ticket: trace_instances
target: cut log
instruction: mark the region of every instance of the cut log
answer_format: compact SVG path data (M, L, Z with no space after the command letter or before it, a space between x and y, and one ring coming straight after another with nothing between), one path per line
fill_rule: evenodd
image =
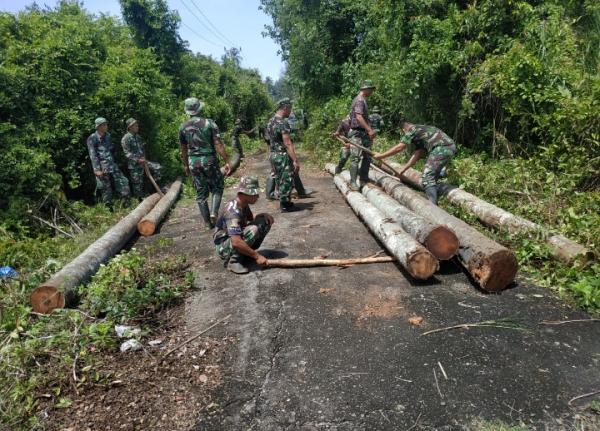
M369 174L370 178L384 188L392 197L411 210L435 223L445 225L454 231L460 242L458 253L459 260L481 288L487 291L499 291L505 288L514 281L518 265L515 255L511 251L488 238L461 220L449 214L419 194L397 180L393 179L386 175L371 170Z
M135 209L122 219L72 261L67 264L51 278L32 291L30 301L34 311L42 313L48 313L53 309L71 305L77 301L75 287L89 279L98 269L100 265L119 252L126 243L136 232L137 224L156 204L160 199L160 195L155 193L142 201Z
M383 243L386 248L409 273L413 277L419 279L426 279L432 276L439 267L437 259L426 249L408 234L396 223L392 221L370 203L361 193L350 190L348 182L336 174L334 181L336 185L354 211L360 216L377 238ZM334 174L334 166L330 165L330 173Z
M168 191L153 208L137 225L138 232L144 236L148 236L153 235L157 227L163 219L169 210L173 205L177 199L181 189L182 181L179 177L171 186Z
M554 234L542 226L531 221L513 214L455 186L440 183L438 190L440 194L469 213L476 216L480 220L487 225L499 228L511 233L529 233L540 234L545 240L555 257L564 262L570 264L577 260L584 263L593 258L593 254L590 250L560 234ZM409 168L403 175L403 180L409 184L422 190L421 179L421 172ZM397 169L401 166L396 163L389 163Z
M454 232L446 226L434 223L428 219L419 215L400 204L386 193L371 184L362 188L362 194L378 209L397 223L412 237L422 244L437 258L441 260L446 260L450 259L457 253L459 245L458 239ZM345 181L350 182L350 176L347 170L340 174Z
M368 264L392 262L397 260L391 256L382 256L380 257L354 258L342 259L269 259L267 262L266 267L279 268L296 268L309 267L332 266L344 266L362 264Z

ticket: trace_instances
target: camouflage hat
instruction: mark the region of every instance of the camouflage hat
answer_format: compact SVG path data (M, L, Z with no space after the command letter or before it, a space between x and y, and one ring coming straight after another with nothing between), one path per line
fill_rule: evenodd
M235 121L236 126L237 124L241 124L241 119L237 118Z
M378 106L374 106L372 110L373 113L378 113L380 112L380 108Z
M202 110L204 106L204 103L197 98L193 97L190 97L185 100L184 104L185 108L185 112L190 115L195 115L199 114Z
M252 176L245 176L240 179L240 182L238 188L238 193L242 193L248 195L254 196L259 194L259 182L257 178Z
M126 120L126 125L127 129L128 129L135 124L137 124L137 120L133 118L130 118Z
M103 117L99 117L95 119L95 127L96 129L101 125L109 122Z
M292 102L288 97L281 99L277 102L277 109L280 109L286 107L290 107L292 106Z
M370 80L364 80L361 85L360 90L370 89L374 89L376 88L372 81Z

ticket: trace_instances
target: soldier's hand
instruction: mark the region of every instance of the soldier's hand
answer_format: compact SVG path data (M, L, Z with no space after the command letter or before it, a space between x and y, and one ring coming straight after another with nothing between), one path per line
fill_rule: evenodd
M352 146L348 143L345 143L344 146L347 150L348 149Z
M374 153L372 157L377 160L381 160L382 158L382 157L381 153Z
M266 257L265 257L259 253L255 260L257 264L262 266L266 265L268 261Z
M298 161L294 161L293 163L293 167L295 172L299 172L300 168L300 165Z
M231 167L229 163L226 163L224 167L224 171L226 177L227 176L231 173Z
M184 169L186 177L187 176L191 176L191 171L189 167L190 166L186 166Z
M100 177L104 176L104 173L101 171L94 171L95 176Z
M369 129L368 134L369 138L372 139L376 136L376 131L373 129Z
M146 162L144 157L141 157L138 161L138 163L142 165Z

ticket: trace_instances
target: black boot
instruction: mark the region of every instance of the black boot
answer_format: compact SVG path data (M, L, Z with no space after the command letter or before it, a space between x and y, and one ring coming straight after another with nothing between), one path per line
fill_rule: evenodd
M275 193L275 179L270 175L269 175L266 182L266 189L265 194L266 192L266 198L269 200L276 200Z
M218 192L213 194L212 199L212 205L210 213L210 219L213 226L216 222L219 212L219 210L222 198L222 193Z
M211 229L215 227L211 220L209 211L208 204L205 200L201 204L199 201L198 205L200 213L204 221L205 226L207 229Z
M309 188L305 188L299 175L297 171L294 174L294 186L298 194L299 199L300 198L304 198L308 197L315 192L313 190Z
M438 199L437 186L433 185L435 186L430 186L425 189L425 193L428 198L433 204L437 205L438 201Z
M293 202L287 201L289 202L280 202L280 210L282 213L287 212L293 212L298 211L301 209L292 203Z
M357 181L358 173L358 165L354 163L351 163L350 168L349 168L351 180L350 185L350 189L354 191L358 191L360 188L358 185Z

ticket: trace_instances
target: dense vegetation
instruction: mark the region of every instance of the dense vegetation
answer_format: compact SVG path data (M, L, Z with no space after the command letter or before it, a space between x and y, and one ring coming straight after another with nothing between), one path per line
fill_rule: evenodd
M591 0L481 1L413 0L380 0L366 3L349 0L261 0L264 11L272 16L274 25L266 30L279 44L288 66L286 80L304 107L308 108L312 125L305 134L307 147L313 150L318 160L337 158L338 144L326 136L346 114L362 79L372 79L378 87L369 104L381 106L387 126L386 133L375 142L377 150L389 147L398 137L397 122L403 115L414 122L437 125L457 140L460 154L450 168L450 181L508 210L566 234L600 254L600 3ZM568 267L553 260L540 239L504 235L486 230L516 251L523 269L539 282L572 295L578 303L590 310L600 310L600 264Z

